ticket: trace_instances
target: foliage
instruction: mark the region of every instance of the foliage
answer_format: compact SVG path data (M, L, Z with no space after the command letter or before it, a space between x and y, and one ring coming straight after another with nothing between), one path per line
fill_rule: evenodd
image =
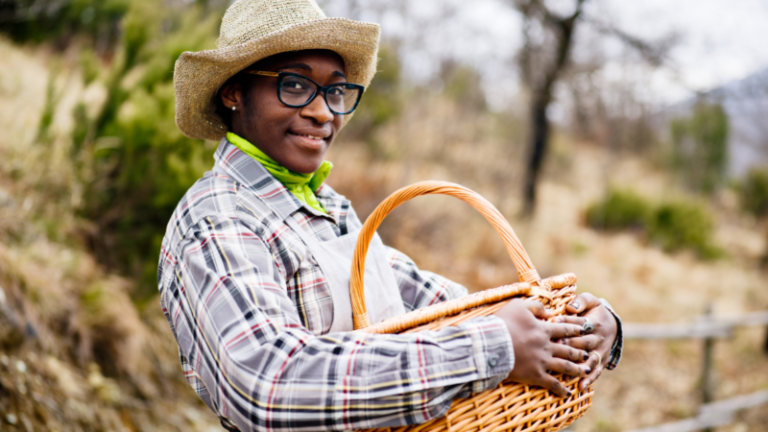
M17 42L39 42L54 39L63 47L67 45L67 41L74 35L83 35L103 46L109 46L115 43L118 38L117 24L128 9L131 2L127 0L12 0L0 3L0 15L4 24L0 29Z
M37 142L46 143L50 141L50 128L53 122L55 109L58 102L59 96L56 91L55 84L55 80L59 67L55 62L51 67L51 71L49 75L46 91L46 98L38 127Z
M712 239L713 223L708 213L701 205L691 202L680 200L664 202L656 204L630 190L611 189L604 199L589 206L586 213L587 224L594 229L617 230L632 229L643 232L649 242L660 245L667 253L682 250L691 250L703 259L711 259L721 257L722 251L714 245Z
M373 130L385 124L396 117L401 113L403 104L401 91L401 67L396 50L383 44L378 51L379 58L376 75L370 84L366 89L359 106L356 110L354 116L355 120L348 125L345 134L354 138L370 139Z
M672 252L684 249L692 250L705 260L719 257L723 253L712 244L711 238L713 225L708 213L699 205L690 202L678 201L661 204L653 213L647 228L648 237L651 242L659 244L665 251Z
M738 184L737 189L739 195L742 208L747 212L758 218L765 217L768 213L768 167L762 167L760 168L754 168L749 171L744 179Z
M674 167L682 176L687 185L697 192L712 193L723 181L727 162L727 145L729 130L729 123L727 115L721 104L715 103L708 103L702 100L695 105L691 118L673 120L670 125L673 148L672 162Z
M611 189L603 201L595 203L588 207L586 215L588 225L596 229L617 230L628 229L632 228L637 229L642 229L647 223L652 212L650 204L644 199L631 190L627 190Z
M115 58L102 83L106 90L106 100L93 116L89 116L87 106L81 102L73 113L77 125L73 131L72 157L88 196L79 213L96 225L89 240L104 262L146 281L138 293L139 297L153 293L158 249L169 217L181 197L189 187L211 164L211 148L205 142L184 137L175 126L175 99L172 79L174 62L182 52L206 49L214 45L220 14L204 15L200 7L193 7L179 14L173 9L159 9L153 0L138 0L132 2L121 24L123 33ZM85 69L83 76L86 84L100 74ZM84 54L80 64L90 67L91 60Z

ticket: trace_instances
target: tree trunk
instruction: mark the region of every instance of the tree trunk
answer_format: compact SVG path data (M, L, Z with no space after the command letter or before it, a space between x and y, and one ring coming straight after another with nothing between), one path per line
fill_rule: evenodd
M567 65L573 39L573 34L577 20L581 13L583 4L587 0L577 0L575 11L570 16L560 17L550 12L543 3L538 0L530 0L518 4L518 8L523 15L526 23L523 30L525 42L521 58L522 73L523 80L532 92L531 117L531 136L529 156L524 183L524 195L523 216L531 217L535 211L537 185L548 146L550 126L546 113L552 98L552 90L562 72ZM532 18L534 13L540 14L542 23L554 29L557 41L554 52L555 56L554 61L539 75L542 79L533 79L534 75L531 69L531 41L529 37L527 22Z
M545 100L538 100L532 104L531 113L531 124L532 126L530 148L526 171L524 187L524 202L523 215L527 217L532 216L535 210L537 184L543 162L548 146L550 125L546 113L549 103Z

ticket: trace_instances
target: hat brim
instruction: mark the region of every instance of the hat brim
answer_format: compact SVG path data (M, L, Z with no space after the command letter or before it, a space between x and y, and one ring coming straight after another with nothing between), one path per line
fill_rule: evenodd
M174 83L176 95L176 124L182 133L191 138L219 140L225 136L228 129L216 111L215 98L219 89L228 79L255 62L278 53L314 49L327 49L338 53L345 62L348 82L368 86L375 73L380 29L378 24L355 21L343 18L324 18L290 26L257 39L236 46L197 52L185 52L177 60L174 73ZM344 125L349 120L350 114L344 118Z

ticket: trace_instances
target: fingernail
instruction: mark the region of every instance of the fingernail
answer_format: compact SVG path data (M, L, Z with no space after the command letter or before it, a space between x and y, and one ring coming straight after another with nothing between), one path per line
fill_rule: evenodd
M583 358L583 361L587 361L589 359L589 355L585 353L582 358Z
M575 301L571 303L568 305L576 309L579 309L580 305L577 301Z
M589 374L592 372L592 369L588 367L587 367L585 371L588 375Z

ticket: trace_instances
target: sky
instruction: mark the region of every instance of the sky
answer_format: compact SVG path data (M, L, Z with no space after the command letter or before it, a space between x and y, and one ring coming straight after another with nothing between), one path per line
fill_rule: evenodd
M681 40L672 53L672 67L679 76L676 80L668 76L669 81L661 89L674 99L685 95L686 90L706 90L747 76L759 70L768 68L768 0L645 0L640 2L618 1L605 1L621 26L634 34L649 36L673 29L680 34Z
M602 73L608 80L631 76L643 80L644 92L655 101L666 104L689 98L697 91L707 90L768 67L768 0L588 0L585 15L614 25L634 35L653 40L673 33L679 36L665 67L656 70L637 64L618 41L597 40L588 30L579 35L575 58L601 57L606 63ZM488 96L502 100L511 96L517 91L519 84L513 56L522 44L520 17L509 6L509 0L430 0L406 1L407 20L392 6L395 2L384 0L357 0L363 6L350 12L347 0L326 0L321 2L329 16L344 16L380 22L384 39L395 37L405 41L402 53L405 70L409 78L417 82L429 79L436 70L437 59L449 57L458 59L479 69L491 84ZM574 0L549 0L548 4L555 10L566 12L573 8Z

